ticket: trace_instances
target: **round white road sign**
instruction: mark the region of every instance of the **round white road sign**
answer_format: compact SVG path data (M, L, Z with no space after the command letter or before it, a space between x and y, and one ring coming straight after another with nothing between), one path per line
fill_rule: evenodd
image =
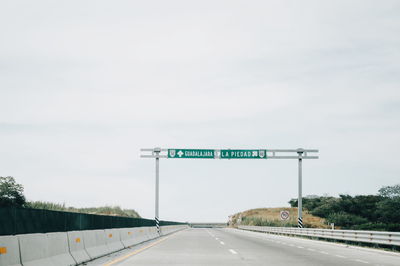
M289 216L289 211L283 210L285 211L281 211L280 214L281 221L282 220L288 220L290 215Z

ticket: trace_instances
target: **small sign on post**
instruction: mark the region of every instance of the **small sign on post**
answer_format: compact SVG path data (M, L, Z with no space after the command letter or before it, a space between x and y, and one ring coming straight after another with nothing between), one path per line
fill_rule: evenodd
M223 159L266 159L267 157L267 151L265 150L232 150L228 149L230 150L221 150L220 153L220 158Z
M284 221L288 220L290 216L289 211L285 210L284 210L280 212L280 218L283 222Z
M214 150L208 149L168 149L168 158L175 158L200 159L214 159L215 155L215 154Z

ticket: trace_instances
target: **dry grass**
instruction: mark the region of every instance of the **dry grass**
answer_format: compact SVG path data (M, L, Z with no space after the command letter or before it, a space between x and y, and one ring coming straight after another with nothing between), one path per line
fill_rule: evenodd
M237 223L237 219L241 216L243 221L243 217L250 218L260 218L265 221L272 222L278 225L284 226L287 225L293 225L297 224L297 208L286 208L265 208L253 209L249 210L239 213L235 214L232 218L234 227ZM303 222L305 227L312 228L329 228L329 226L323 218L317 217L310 214L306 211L303 211ZM281 221L280 216L280 211L285 210L289 211L290 215L289 219L286 221Z

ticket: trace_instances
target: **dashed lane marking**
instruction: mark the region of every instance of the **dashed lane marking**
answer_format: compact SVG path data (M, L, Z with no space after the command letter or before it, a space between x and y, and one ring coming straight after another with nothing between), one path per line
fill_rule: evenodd
M354 261L366 264L369 264L369 262L358 259L355 259Z
M222 245L224 245L226 244L222 241L220 241L221 246Z
M334 256L341 258L347 258L345 256L339 255L338 254Z
M237 254L237 252L235 250L231 249L228 250L233 254Z

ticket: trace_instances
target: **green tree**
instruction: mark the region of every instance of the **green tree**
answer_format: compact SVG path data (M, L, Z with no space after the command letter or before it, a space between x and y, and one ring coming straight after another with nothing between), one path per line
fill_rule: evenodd
M16 182L14 178L10 176L6 176L8 177L0 177L0 206L16 206L20 207L24 205L26 201L23 191L24 190L22 185L17 183Z
M332 197L321 197L319 204L315 208L311 210L311 214L324 218L327 218L330 214L342 211L342 206L341 208L340 203L341 199Z
M379 189L379 195L390 198L400 197L400 184L396 184L398 185L390 186L386 186Z
M343 229L370 230L400 231L400 184L396 185L383 187L379 191L379 195L359 195L355 196L345 195L339 195L339 198L325 196L319 197L307 197L303 198L303 208L308 210L313 215L318 216L326 219ZM292 199L289 202L292 207L297 207L297 199Z
M330 223L334 223L335 225L347 228L351 228L354 226L362 225L363 224L368 223L368 219L352 214L347 213L342 211L334 213L333 213L328 216L327 219Z
M394 198L386 198L377 204L377 212L379 217L379 221L381 222L388 223L395 223L400 224L400 197L396 197Z

